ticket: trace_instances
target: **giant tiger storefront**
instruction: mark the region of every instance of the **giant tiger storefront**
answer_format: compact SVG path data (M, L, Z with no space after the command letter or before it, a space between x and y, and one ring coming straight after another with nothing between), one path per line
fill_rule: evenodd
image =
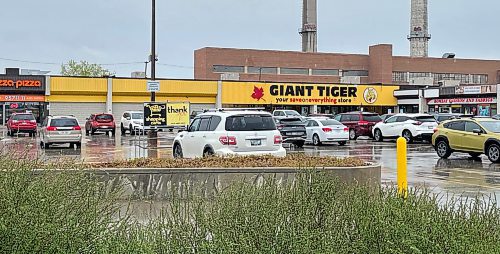
M160 79L160 91L156 93L156 101L171 102L190 102L192 111L199 111L206 108L223 107L263 107L270 111L283 108L296 110L302 113L337 113L360 109L381 113L394 112L398 100L393 96L393 92L399 88L398 86L380 85L311 84L250 82L226 81L174 80ZM118 121L125 110L142 110L144 102L150 101L150 95L146 87L147 79L116 78L50 77L47 84L46 101L48 113L54 115L75 115L82 124L90 114L102 112L112 113Z

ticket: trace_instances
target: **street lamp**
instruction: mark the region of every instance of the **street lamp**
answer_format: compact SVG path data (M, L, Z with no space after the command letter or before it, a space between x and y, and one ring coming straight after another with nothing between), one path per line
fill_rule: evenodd
M155 0L152 0L152 21L151 42L151 54L150 58L151 64L151 80L155 80L155 62L157 61L156 54L156 45L155 40L156 42L156 36L155 7ZM151 102L155 102L156 100L156 96L155 92L151 92Z

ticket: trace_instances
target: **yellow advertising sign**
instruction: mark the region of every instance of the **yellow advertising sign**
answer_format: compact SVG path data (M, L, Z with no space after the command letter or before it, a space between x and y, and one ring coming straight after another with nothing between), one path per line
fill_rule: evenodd
M294 84L272 83L234 82L223 82L222 93L222 104L256 104L263 105L267 104L280 105L361 105L384 106L397 106L397 100L393 95L394 91L400 88L397 86L373 85L313 84Z
M188 102L167 102L167 126L188 126L190 123L190 103Z

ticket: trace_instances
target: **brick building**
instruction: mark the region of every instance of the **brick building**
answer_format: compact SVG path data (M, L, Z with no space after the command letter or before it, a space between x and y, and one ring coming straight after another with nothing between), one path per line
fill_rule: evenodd
M296 82L327 83L343 83L358 84L377 83L405 85L409 84L426 85L438 85L439 83L451 85L494 84L500 83L500 60L487 60L444 58L421 58L402 56L392 56L392 45L383 44L370 46L368 55L356 54L324 53L310 53L287 51L239 49L221 48L203 48L195 51L194 56L195 69L194 74L195 79L210 80L218 80L222 73L237 73L241 81Z

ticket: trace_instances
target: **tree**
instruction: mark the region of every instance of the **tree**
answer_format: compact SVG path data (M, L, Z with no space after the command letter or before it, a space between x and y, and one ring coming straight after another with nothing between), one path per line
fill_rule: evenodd
M76 76L97 77L110 76L116 74L104 68L98 64L94 64L84 61L77 62L73 60L71 60L66 64L61 65L61 74L64 76Z

